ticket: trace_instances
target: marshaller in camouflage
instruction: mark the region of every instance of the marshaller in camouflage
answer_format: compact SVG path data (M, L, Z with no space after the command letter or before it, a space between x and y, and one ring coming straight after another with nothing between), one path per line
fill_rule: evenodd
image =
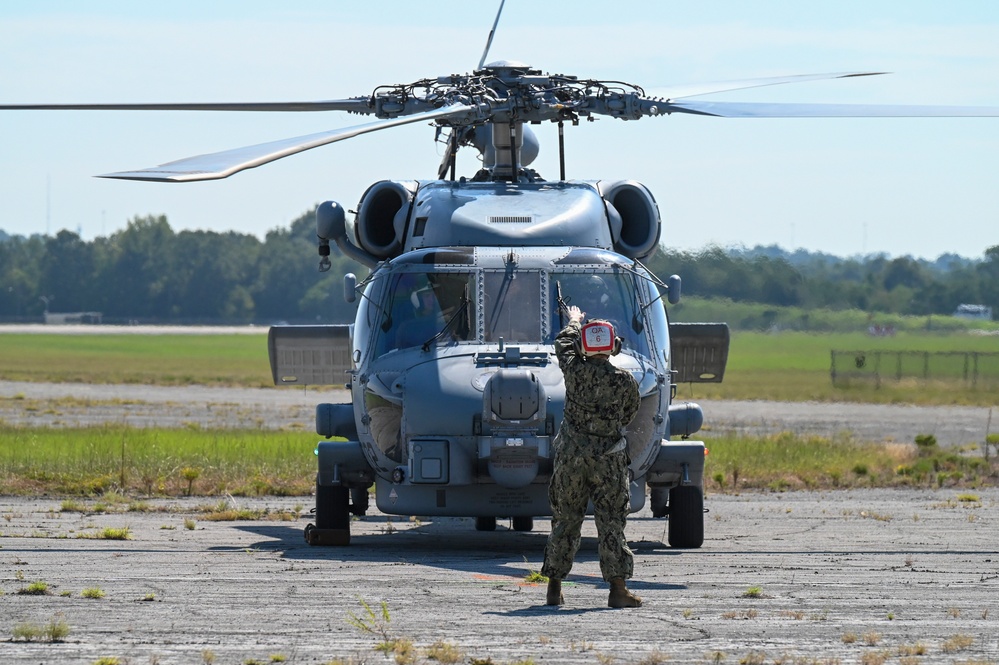
M581 350L581 321L584 315L577 307L569 307L570 323L556 336L555 349L566 387L564 417L555 441L554 470L549 489L549 497L553 512L552 529L545 552L542 574L549 578L547 605L563 605L561 582L570 572L581 538L581 528L588 502L592 500L599 541L598 548L602 577L612 585L608 603L612 607L638 607L642 600L627 590L624 581L633 575L633 554L627 544L624 532L629 505L628 455L624 432L639 410L640 400L637 383L629 372L616 368L605 354L589 355Z

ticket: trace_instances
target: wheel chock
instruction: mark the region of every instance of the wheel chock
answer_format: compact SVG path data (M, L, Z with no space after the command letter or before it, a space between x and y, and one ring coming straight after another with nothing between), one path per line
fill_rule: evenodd
M344 546L349 545L350 539L350 533L349 529L319 529L315 525L310 523L305 527L304 534L305 541L310 545L315 546Z

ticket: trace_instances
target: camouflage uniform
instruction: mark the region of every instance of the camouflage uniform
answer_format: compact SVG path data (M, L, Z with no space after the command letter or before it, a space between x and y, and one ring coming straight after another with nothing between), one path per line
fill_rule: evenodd
M553 477L548 491L553 513L552 529L546 548L542 574L553 579L563 579L568 575L581 539L580 532L588 501L592 499L599 542L600 567L604 579L631 578L633 570L633 556L625 538L624 529L630 502L627 448L623 439L623 431L637 413L640 401L637 384L629 372L616 368L605 358L583 356L578 350L581 325L574 320L559 333L555 341L556 354L564 376L566 395L563 420L554 444L555 453Z

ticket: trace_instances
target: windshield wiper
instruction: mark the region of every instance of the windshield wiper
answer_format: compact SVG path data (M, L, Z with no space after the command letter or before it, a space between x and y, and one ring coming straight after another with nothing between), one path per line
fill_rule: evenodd
M440 339L452 329L460 316L466 312L466 308L471 302L468 296L468 287L466 283L462 298L456 310L444 325L442 329L421 345L421 349L425 352L429 350L430 346Z

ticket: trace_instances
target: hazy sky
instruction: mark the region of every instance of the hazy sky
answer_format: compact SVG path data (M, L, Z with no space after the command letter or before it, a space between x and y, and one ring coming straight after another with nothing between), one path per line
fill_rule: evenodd
M999 118L943 119L734 119L674 116L628 122L606 119L567 128L568 177L580 179L633 179L645 183L657 197L664 223L663 243L680 248L768 244L848 255L881 251L933 258L948 251L974 258L999 241ZM470 71L478 63L498 2L309 0L174 0L165 3L101 0L4 0L0 2L0 103L83 102L279 101L342 98L370 93L377 86ZM913 0L750 0L628 3L508 0L489 58L520 60L544 71L636 83L651 91L665 85L792 74L850 71L891 71L890 76L799 84L720 94L704 100L999 105L999 3L982 0L925 1ZM362 136L213 182L173 184L102 180L95 174L149 167L179 158L369 122L367 118L338 113L20 112L0 113L0 229L16 234L51 233L67 227L88 239L117 231L136 215L165 214L174 229L232 230L261 236L330 198L353 210L367 185L382 179L431 179L440 159L431 126L417 124ZM539 172L558 179L555 126L542 125ZM477 168L469 152L458 169L469 176Z

